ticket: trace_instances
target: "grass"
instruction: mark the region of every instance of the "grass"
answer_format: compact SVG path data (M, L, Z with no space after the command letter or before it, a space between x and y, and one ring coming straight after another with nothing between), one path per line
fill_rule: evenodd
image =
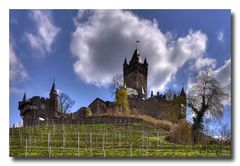
M134 123L132 124L126 124L122 125L112 124L93 124L71 125L62 125L40 126L21 128L10 128L10 156L15 157L112 157L122 157L126 158L137 157L137 158L142 157L172 158L177 157L231 157L231 147L227 146L221 147L221 145L184 145L174 144L164 139L169 133L168 131L151 125L146 125Z

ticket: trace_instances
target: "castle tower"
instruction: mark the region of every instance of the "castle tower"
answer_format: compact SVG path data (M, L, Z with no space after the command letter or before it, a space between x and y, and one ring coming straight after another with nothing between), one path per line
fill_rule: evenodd
M182 89L179 96L179 100L180 104L179 102L180 106L179 119L185 118L184 119L186 118L186 94L183 87L182 88Z
M182 88L182 89L180 93L181 101L181 102L185 107L186 109L186 94L183 87Z
M127 62L126 58L125 58L123 66L124 84L126 87L131 88L137 90L138 94L138 96L142 98L142 97L146 98L147 96L147 80L148 68L148 64L146 58L145 58L144 62L142 61L139 50L137 49L136 49L131 59L129 65Z
M55 79L54 82L53 82L51 90L49 94L50 98L49 109L49 113L50 117L48 118L52 118L57 117L58 113L58 96L57 91L55 85Z

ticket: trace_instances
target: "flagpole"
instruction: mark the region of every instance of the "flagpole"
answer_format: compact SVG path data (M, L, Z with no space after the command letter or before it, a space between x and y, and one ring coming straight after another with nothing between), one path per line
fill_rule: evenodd
M138 43L140 43L140 41L138 40L136 40L136 49L138 49Z

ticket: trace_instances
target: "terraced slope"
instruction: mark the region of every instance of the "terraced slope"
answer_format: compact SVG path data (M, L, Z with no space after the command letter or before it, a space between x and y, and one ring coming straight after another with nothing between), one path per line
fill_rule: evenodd
M229 146L213 145L199 145L195 146L191 145L180 145L171 143L165 140L165 138L170 132L148 125L147 125L132 123L134 124L126 124L122 125L112 124L105 124L61 125L41 126L21 128L10 128L10 156L15 157L112 157L128 157L126 158L134 157L166 157L170 158L175 157L231 157L230 148Z

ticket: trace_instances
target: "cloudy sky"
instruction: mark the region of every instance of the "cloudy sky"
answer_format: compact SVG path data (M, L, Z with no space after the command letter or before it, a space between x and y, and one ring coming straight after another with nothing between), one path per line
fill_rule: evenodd
M141 41L138 45L142 58L146 57L149 64L148 81L148 94L152 89L155 94L158 90L163 94L168 88L178 93L183 85L186 90L191 85L191 81L195 78L200 70L206 67L211 67L217 80L226 88L230 94L231 88L231 14L229 10L79 10L10 10L10 125L19 121L18 101L21 100L25 89L28 97L39 95L47 98L54 78L58 89L66 93L76 101L75 105L72 111L76 111L80 106L88 106L97 96L105 100L113 100L109 86L114 75L118 74L122 74L122 66L125 56L129 62L136 47L136 40ZM222 121L230 126L231 122L231 103L229 101L225 103L224 114Z

